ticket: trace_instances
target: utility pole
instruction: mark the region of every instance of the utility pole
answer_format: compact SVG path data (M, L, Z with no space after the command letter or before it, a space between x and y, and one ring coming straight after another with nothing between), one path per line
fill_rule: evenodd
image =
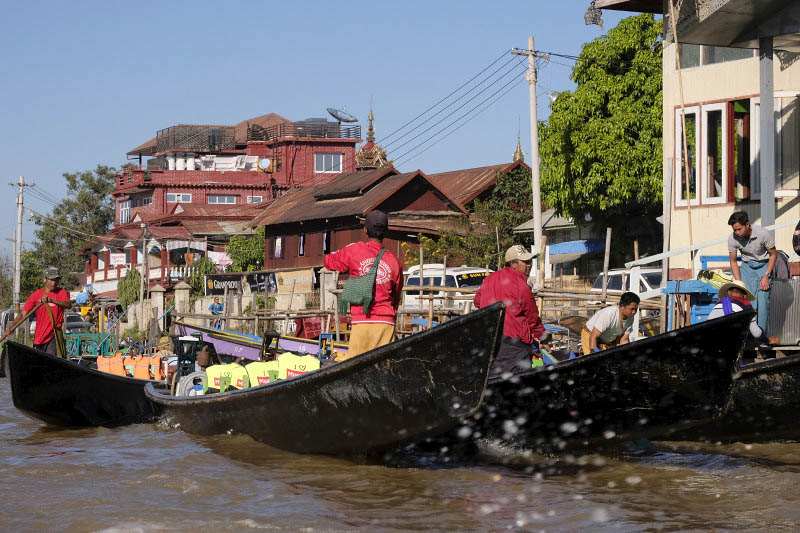
M528 59L528 69L526 73L526 80L529 84L530 96L530 119L531 141L531 174L532 196L532 207L534 227L534 250L538 255L539 272L538 281L542 285L541 272L543 264L541 201L539 159L538 124L536 93L537 74L535 66L535 58L545 56L536 56L534 46L534 37L528 36L528 50L512 49L511 53L515 55L526 55Z
M13 300L14 310L16 316L20 311L21 272L22 234L23 206L23 193L24 187L33 185L24 183L24 176L20 176L18 183L8 182L11 187L18 187L17 200L17 229L15 235L14 260Z
M139 304L139 327L140 331L143 331L144 315L144 287L147 264L146 266L147 257L146 230L147 225L141 222L140 226L142 230L142 256L141 261L142 267L140 279Z

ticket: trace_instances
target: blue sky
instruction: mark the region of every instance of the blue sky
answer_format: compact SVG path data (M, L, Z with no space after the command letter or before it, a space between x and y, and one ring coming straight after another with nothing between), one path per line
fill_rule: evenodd
M56 198L64 194L63 172L93 169L98 163L118 167L125 163L125 153L154 136L157 130L179 123L231 124L272 111L292 120L327 116L326 107L342 107L359 118L365 132L370 101L374 106L376 134L379 141L474 76L512 47L526 48L528 35L534 35L537 50L577 55L582 46L617 24L625 14L604 12L604 29L584 24L583 17L590 0L503 2L440 2L430 1L374 2L181 2L13 2L4 7L5 25L0 37L0 67L5 76L0 86L0 151L6 194L0 196L0 250L9 251L16 221L15 192L6 183L22 176ZM419 168L429 173L510 161L519 130L526 159L530 156L528 84L512 82L493 105L424 153L413 157L424 145L397 162L403 171ZM569 79L572 61L555 57L539 68L538 103L540 119L549 114L548 92L574 88ZM433 134L436 141L461 123L435 134L462 113L458 112L434 129L403 147L398 146L420 131L388 145L389 158L398 157ZM26 194L26 206L43 213L51 211L52 204ZM464 113L513 78L513 72L462 109ZM25 217L22 237L27 248L34 239L35 225ZM510 62L493 79L514 68ZM507 62L505 55L487 74ZM513 70L523 79L523 65Z

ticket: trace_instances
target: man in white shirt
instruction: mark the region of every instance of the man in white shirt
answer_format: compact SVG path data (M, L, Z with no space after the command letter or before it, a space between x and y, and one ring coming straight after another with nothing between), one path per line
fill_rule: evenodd
M629 342L635 315L638 310L640 299L634 292L624 292L620 298L619 305L611 306L598 311L587 321L581 334L582 348L584 355L610 347L625 344Z

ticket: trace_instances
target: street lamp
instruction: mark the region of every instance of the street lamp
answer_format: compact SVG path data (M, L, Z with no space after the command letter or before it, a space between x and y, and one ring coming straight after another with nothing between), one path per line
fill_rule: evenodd
M602 29L603 25L602 20L602 13L601 9L597 8L595 4L595 0L592 0L589 7L584 15L585 25L598 25Z

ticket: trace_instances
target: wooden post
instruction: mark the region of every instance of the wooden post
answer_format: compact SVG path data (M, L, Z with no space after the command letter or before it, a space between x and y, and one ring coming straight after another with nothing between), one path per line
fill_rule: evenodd
M284 320L284 334L288 336L289 330L289 314L292 308L292 303L295 287L296 279L293 279L292 284L289 301L288 302L286 314Z
M602 293L601 297L605 304L607 294L607 289L608 271L610 255L611 241L611 235L612 231L611 227L607 227L605 246L604 255L603 278L603 282Z
M637 261L639 260L639 246L638 239L635 239L634 242L634 260Z
M542 237L540 257L536 258L538 259L537 263L539 266L539 273L537 276L540 288L545 288L545 274L544 269L546 244L547 236L543 235Z

